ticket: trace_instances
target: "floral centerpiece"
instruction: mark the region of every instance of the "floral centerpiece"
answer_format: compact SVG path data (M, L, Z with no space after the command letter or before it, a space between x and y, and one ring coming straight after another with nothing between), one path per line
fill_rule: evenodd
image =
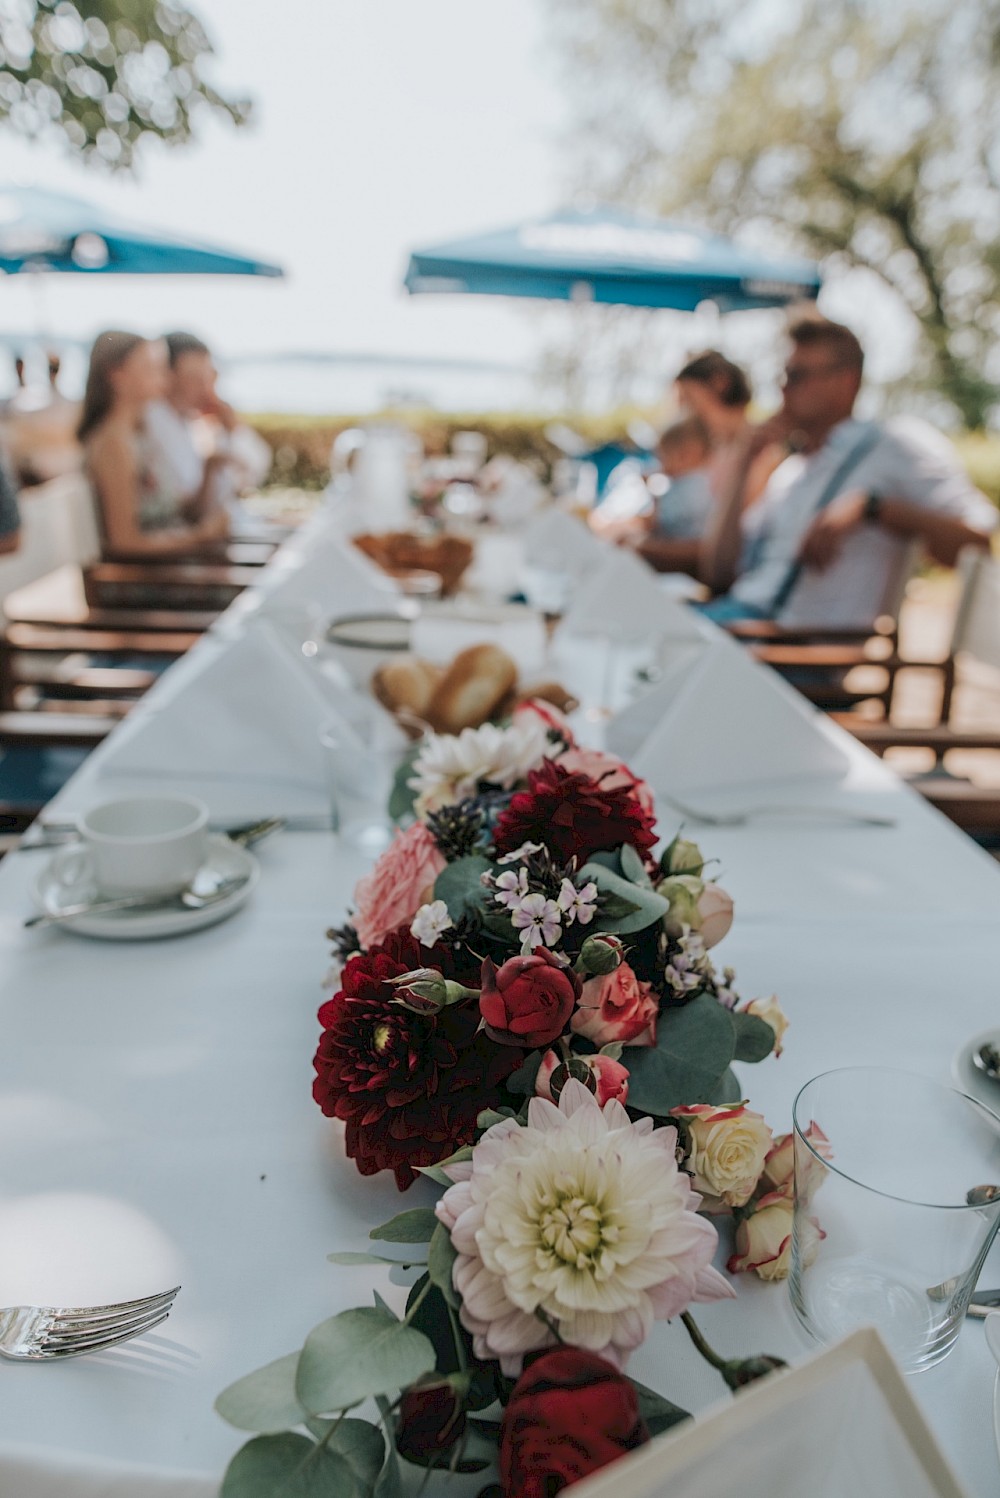
M554 1493L685 1414L627 1378L624 1365L657 1319L682 1318L697 1346L734 1388L781 1365L771 1357L727 1362L707 1347L688 1307L735 1295L731 1280L711 1264L719 1244L713 1215L736 1217L736 1250L726 1267L776 1279L787 1273L791 1218L791 1149L748 1107L731 1066L780 1053L786 1021L775 998L739 1003L731 969L717 970L710 954L731 926L733 908L696 845L678 835L660 851L650 788L615 757L576 745L566 721L546 703L520 708L510 724L430 738L401 771L392 810L406 825L357 889L352 923L334 932L336 991L321 1008L314 1095L324 1113L345 1123L345 1149L363 1175L389 1170L403 1192L422 1176L442 1189L435 1207L414 1207L370 1233L373 1239L405 1245L403 1263L421 1268L401 1317L383 1302L337 1315L315 1329L301 1350L227 1389L218 1408L233 1424L261 1433L236 1455L222 1491L226 1498L269 1492L321 1492L389 1495L397 1490L398 1458L455 1472L498 1467L504 1497ZM376 1399L381 1427L346 1414L367 1398ZM358 1253L331 1256L341 1264L384 1260ZM581 1438L579 1409L594 1412Z

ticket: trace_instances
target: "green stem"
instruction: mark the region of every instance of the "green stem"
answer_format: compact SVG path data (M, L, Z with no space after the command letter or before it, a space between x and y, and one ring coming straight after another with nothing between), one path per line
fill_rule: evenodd
M446 1299L445 1303L460 1371L468 1373L468 1362L464 1342L454 1309Z
M713 1350L706 1340L689 1312L683 1312L680 1318L696 1348L706 1361L717 1370L722 1371L726 1365L725 1361Z
M432 1287L432 1281L428 1278L427 1282L416 1298L406 1312L403 1323L405 1325L409 1325L421 1305Z

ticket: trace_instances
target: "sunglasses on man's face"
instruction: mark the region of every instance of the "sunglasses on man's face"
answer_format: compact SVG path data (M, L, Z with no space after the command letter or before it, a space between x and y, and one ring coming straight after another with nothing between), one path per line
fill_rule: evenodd
M843 370L846 366L840 363L818 366L790 366L785 369L782 378L783 389L801 385L813 379L828 377Z

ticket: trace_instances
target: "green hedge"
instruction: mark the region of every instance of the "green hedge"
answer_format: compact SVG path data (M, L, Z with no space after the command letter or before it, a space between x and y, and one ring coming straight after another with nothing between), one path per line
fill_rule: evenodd
M408 409L361 416L302 416L271 414L250 415L247 419L271 445L275 455L272 484L308 489L321 489L328 481L330 448L337 435L345 429L378 419L398 421L419 432L430 453L446 453L454 431L475 430L487 436L489 454L503 451L521 460L532 461L546 478L559 452L544 436L545 429L555 418L522 413L460 414ZM1000 507L1000 436L966 433L953 438L973 480ZM600 417L559 417L594 444L625 437L629 422L636 418L653 419L652 412L627 407Z

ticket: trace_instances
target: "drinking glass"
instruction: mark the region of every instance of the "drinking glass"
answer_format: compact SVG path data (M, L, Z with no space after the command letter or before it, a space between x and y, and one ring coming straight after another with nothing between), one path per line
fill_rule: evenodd
M383 722L374 717L349 721L344 717L333 718L321 727L320 737L325 759L333 829L346 842L374 856L380 854L391 842L396 829L388 809L396 774L408 743L392 721Z
M804 1327L820 1341L832 1341L863 1325L875 1325L905 1372L920 1372L943 1359L955 1343L982 1265L1000 1225L1000 1119L974 1099L930 1079L876 1066L829 1071L804 1085L793 1110L795 1191L789 1286L793 1306Z

